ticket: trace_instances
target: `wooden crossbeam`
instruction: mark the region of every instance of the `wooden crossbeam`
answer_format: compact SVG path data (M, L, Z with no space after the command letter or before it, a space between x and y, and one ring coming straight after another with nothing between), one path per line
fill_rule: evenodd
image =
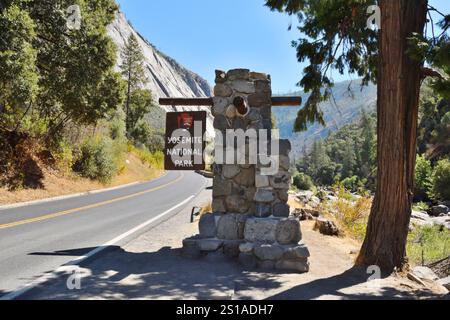
M159 105L174 106L213 106L213 98L159 98ZM302 98L298 96L284 96L282 97L272 97L272 106L300 106L302 103Z

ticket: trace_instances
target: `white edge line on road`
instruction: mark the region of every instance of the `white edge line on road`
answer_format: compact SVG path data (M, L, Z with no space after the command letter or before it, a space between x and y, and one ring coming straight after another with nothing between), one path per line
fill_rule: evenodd
M166 176L167 174L166 172L165 174L155 179L147 181L139 181L127 184L109 188L89 191L67 195L65 195L49 198L30 201L12 204L4 205L0 205L0 212L4 210L19 208L29 206L31 205L42 204L61 200L65 200L89 195L104 193L105 192L118 190L129 187L150 182L156 181Z
M50 280L55 279L60 276L62 272L70 271L71 268L78 265L109 247L116 244L121 241L151 224L156 221L162 218L176 209L190 202L190 201L196 197L193 195L180 203L155 217L122 234L82 256L78 257L63 265L59 267L52 272L44 275L21 288L17 290L0 297L0 300L13 300L24 294L34 288Z

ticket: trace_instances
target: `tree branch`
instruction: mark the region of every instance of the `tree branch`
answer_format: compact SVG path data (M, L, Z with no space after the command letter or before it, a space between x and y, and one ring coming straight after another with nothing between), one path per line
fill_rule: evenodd
M421 74L422 78L432 77L434 78L438 78L442 80L445 80L444 76L442 74L435 70L430 68L424 67L421 70Z

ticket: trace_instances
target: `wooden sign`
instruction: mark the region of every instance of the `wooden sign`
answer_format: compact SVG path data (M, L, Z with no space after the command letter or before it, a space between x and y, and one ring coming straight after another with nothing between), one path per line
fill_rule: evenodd
M204 136L206 131L206 121L207 113L204 111L195 111L191 112L170 112L166 114L166 119L165 156L165 170L172 171L180 170L185 171L205 170L205 163L203 154L206 144L204 140Z

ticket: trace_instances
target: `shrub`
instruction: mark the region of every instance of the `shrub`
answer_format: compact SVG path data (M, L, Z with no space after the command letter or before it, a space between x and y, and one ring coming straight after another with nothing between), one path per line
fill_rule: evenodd
M450 200L450 160L445 159L438 162L434 170L432 181L432 185L431 196L436 200Z
M335 204L336 218L341 226L342 225L347 233L354 238L360 240L364 239L367 227L368 219L370 212L372 202L370 198L364 197L359 198L355 202L351 202L345 199L347 197L338 197L338 200Z
M164 153L160 151L152 152L151 152L145 148L138 148L134 146L130 143L128 146L128 151L136 155L142 162L146 163L152 168L159 170L163 170L164 168Z
M407 246L407 253L411 262L416 265L429 264L440 260L449 256L450 254L450 231L439 226L424 226L422 227L417 227L409 236Z
M78 172L81 176L96 180L98 180L103 183L109 182L117 172L117 168L115 163L113 151L113 145L111 139L103 137L104 138L96 137L94 138L89 138L82 143L79 152L80 154L73 167L74 171Z
M303 173L298 173L294 176L293 181L294 184L298 189L303 190L310 190L314 187L311 177Z
M52 154L56 162L57 167L63 174L67 175L71 173L73 164L73 154L71 146L64 139L60 139L62 140L57 141L56 145L53 149Z
M423 156L418 156L416 164L415 173L415 186L414 195L417 200L428 200L428 195L431 190L432 186L432 177L433 171L432 166L430 161Z

